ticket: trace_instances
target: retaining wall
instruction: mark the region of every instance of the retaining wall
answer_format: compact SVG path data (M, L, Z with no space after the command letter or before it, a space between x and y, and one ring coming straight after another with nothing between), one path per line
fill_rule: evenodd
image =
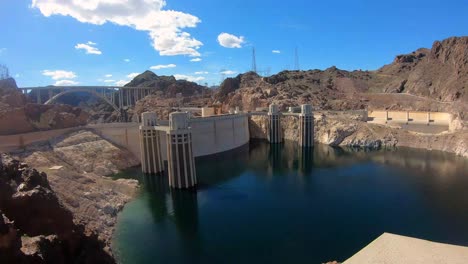
M410 111L368 111L368 121L378 123L404 123L427 124L431 124L446 125L448 126L452 118L451 114L442 112L432 112ZM427 121L429 116L429 122Z

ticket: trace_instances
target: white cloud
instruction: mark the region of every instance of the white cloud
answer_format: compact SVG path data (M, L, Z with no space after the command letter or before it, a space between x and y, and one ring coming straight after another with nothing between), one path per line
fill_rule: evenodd
M190 62L198 62L202 61L202 59L198 57L198 58L191 59Z
M88 40L87 44L80 43L75 45L75 49L82 49L86 51L86 54L90 54L101 55L102 53L99 49L95 47L96 43L89 41Z
M56 81L54 85L57 86L66 86L77 85L78 83L78 82L71 80L59 80L57 81Z
M115 84L117 86L124 86L125 85L130 81L126 80L118 80L120 81L116 81Z
M83 23L88 23L96 25L102 25L108 22L123 26L133 27L135 30L148 32L155 50L159 51L159 55L165 56L180 55L201 56L197 50L204 44L183 30L183 29L196 27L201 21L198 17L185 13L173 10L163 10L166 4L166 0L128 0L124 1L114 0L79 0L67 1L33 0L30 7L38 8L43 15L47 17L54 15L70 16Z
M107 79L109 80L103 80L104 83L112 83L117 81L113 80Z
M169 64L165 65L159 65L151 66L150 69L155 70L165 69L170 68L174 68L177 66L174 64Z
M127 75L127 78L132 79L139 75L141 73L129 73L131 74Z
M7 49L5 48L0 48L0 55L5 52L6 52Z
M205 75L210 73L206 71L205 71L198 71L194 73L197 75Z
M280 54L282 52L279 50L272 50L272 53L276 54Z
M124 62L128 62L126 63L130 62L130 59L124 59Z
M230 70L226 70L219 73L222 73L220 74L229 75L234 75L238 73L235 71Z
M221 33L218 37L218 43L222 46L228 48L241 48L243 43L245 42L243 36L238 37L234 35L226 33Z
M18 78L22 75L18 74L14 74L16 75L13 77Z
M205 77L199 76L194 76L179 74L175 74L174 77L178 80L185 80L193 82L199 82L205 80Z
M43 70L42 73L44 76L48 76L52 78L53 80L68 79L73 79L77 77L75 73L71 71L57 70L53 71L47 70Z
M106 74L105 77L108 78L112 77L112 74Z

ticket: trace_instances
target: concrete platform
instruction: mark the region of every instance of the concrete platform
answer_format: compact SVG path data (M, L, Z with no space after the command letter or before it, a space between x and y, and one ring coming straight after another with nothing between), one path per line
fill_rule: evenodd
M468 264L468 247L459 246L433 242L425 240L402 236L388 233L384 233L379 237L342 264L398 264L402 263L421 264L440 264L444 263L457 264Z

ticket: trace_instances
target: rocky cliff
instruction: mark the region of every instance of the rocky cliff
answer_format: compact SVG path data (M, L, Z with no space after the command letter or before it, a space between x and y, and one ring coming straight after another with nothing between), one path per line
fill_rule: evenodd
M112 257L104 251L104 243L99 241L95 235L86 233L82 225L74 223L72 213L65 208L49 185L46 174L31 168L27 165L6 155L2 155L0 165L0 263L114 263Z
M86 124L89 116L86 112L81 109L67 105L43 105L28 103L27 99L17 88L15 81L11 79L0 80L0 135L4 135L30 132L34 131L65 128L78 126Z
M130 199L135 195L138 185L136 180L113 179L105 177L116 173L124 169L138 165L139 161L128 151L112 144L91 131L83 130L59 137L51 139L45 142L29 146L23 151L12 153L14 157L27 163L39 170L47 172L50 185L65 208L73 213L73 222L83 224L86 234L96 234L98 239L104 243L106 252L111 253L110 245L114 226L117 218L117 214Z
M257 107L264 107L273 102L280 105L281 109L304 103L311 103L316 109L333 110L343 110L373 108L444 111L457 112L466 112L468 99L467 91L468 75L468 37L454 37L441 41L435 41L431 49L420 49L409 54L398 55L392 63L374 71L347 71L331 67L325 70L293 71L284 71L272 76L263 78L252 72L242 74L234 78L228 78L222 84L215 97L219 102L225 104L226 108L230 108L238 106L245 110L253 110Z

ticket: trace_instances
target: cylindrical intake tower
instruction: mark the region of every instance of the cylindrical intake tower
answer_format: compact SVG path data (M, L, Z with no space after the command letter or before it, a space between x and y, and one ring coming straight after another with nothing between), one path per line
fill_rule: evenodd
M299 145L303 147L312 147L314 144L314 120L312 110L312 106L308 104L303 104L305 105L301 105L301 114L299 115L300 129L299 134L300 132L299 139Z
M281 143L282 141L281 116L281 112L280 114L278 105L272 104L269 106L268 119L268 139L270 143Z
M194 158L192 148L192 137L190 129L188 126L188 115L184 112L176 112L170 114L169 119L170 120L169 124L170 128L167 134L167 147L169 183L170 187L181 189L196 187L197 182Z
M164 168L163 162L161 154L161 146L159 134L155 127L157 124L157 117L156 113L150 112L142 113L142 122L140 126L140 140L141 158L142 172L148 174L157 174L163 172Z

